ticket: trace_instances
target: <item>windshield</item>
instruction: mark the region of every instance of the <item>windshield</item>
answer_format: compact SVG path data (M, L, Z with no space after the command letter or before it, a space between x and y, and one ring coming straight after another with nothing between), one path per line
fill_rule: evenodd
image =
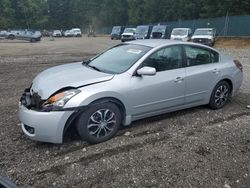
M113 27L112 32L113 33L119 33L121 29L120 27Z
M166 30L166 26L154 26L152 32L157 32L164 33Z
M147 34L149 29L149 26L138 26L136 29L136 34Z
M129 44L123 44L114 47L101 54L91 61L88 65L89 66L101 71L102 72L117 74L124 72L130 68L133 65L145 54L152 48L144 46L139 45Z
M197 29L194 34L195 35L213 35L213 30L211 29L208 30L202 29L203 30Z
M124 33L134 33L136 29L132 28L126 28L124 31Z
M172 35L181 35L179 36L187 35L188 34L188 30L184 29L175 29L172 31Z

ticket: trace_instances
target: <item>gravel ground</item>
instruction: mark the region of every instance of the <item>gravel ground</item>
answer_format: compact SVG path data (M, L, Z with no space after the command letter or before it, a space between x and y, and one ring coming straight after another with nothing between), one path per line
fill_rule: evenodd
M27 139L21 131L17 116L17 106L19 98L24 88L28 86L37 73L49 67L68 62L75 61L90 57L99 52L118 43L104 37L92 38L84 37L80 39L57 39L53 41L46 39L40 43L31 43L16 41L0 40L0 113L0 175L8 177L21 187L150 187L209 187L228 188L233 187L246 188L250 187L250 110L245 107L250 103L250 48L229 48L220 46L220 50L240 60L244 66L244 81L240 92L225 108L215 111L203 106L150 118L135 122L130 126L119 131L118 136L107 142L96 145L89 145L81 140L73 131L67 135L66 142L61 145L50 144L35 142Z

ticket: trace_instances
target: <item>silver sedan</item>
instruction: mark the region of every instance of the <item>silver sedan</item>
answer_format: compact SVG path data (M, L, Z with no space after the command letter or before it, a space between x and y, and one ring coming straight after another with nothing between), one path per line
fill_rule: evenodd
M174 111L201 105L208 105L213 109L222 108L230 98L236 94L240 87L243 79L242 66L240 62L224 55L213 48L198 44L167 40L139 40L120 44L96 56L88 61L63 65L48 69L38 75L33 81L31 87L26 89L21 98L19 106L19 115L23 132L31 139L45 142L62 143L64 135L71 125L77 130L81 138L92 144L103 142L113 137L122 125L127 125L136 120Z

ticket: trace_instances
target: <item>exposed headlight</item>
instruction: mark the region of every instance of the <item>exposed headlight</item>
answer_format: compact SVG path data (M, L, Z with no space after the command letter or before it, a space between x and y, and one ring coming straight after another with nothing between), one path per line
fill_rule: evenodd
M62 109L69 100L73 97L81 92L82 91L75 89L71 89L73 90L69 90L58 93L52 96L43 104L43 108L46 110L58 110Z

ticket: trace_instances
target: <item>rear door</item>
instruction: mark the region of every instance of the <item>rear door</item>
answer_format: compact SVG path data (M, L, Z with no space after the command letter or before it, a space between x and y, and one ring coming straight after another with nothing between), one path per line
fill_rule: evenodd
M211 93L214 87L221 77L221 73L219 63L219 54L211 49L194 45L184 45L184 49L186 58L186 86L185 93L186 91L185 104L200 102L205 101L203 102L208 102Z

